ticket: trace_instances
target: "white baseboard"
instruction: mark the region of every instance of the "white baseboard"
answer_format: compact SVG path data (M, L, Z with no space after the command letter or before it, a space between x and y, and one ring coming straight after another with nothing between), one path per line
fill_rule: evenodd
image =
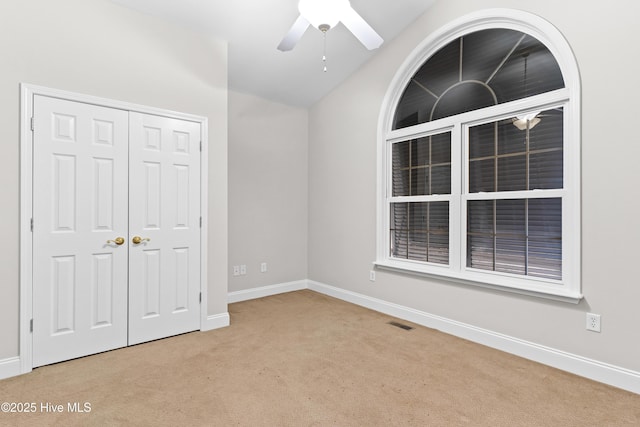
M272 285L250 289L232 292L228 293L228 303L232 303L255 299L279 294L289 292L301 290L308 288L308 280L300 280L302 281L287 282L287 283Z
M230 325L230 317L228 312L219 314L213 315L208 316L201 326L201 331L208 331L221 328L226 327Z
M21 367L21 362L20 357L12 357L6 359L0 360L0 380L3 379L16 376L22 374Z
M403 306L313 281L298 281L229 293L228 299L229 303L237 302L299 290L308 289L392 316L431 328L537 362L635 393L640 394L640 372L633 371L519 339ZM20 356L0 360L0 380L22 374ZM203 324L201 330L206 331L229 326L230 318L228 312L209 316Z
M632 392L640 394L640 372L633 371L526 341L456 321L385 301L313 281L308 281L308 289L405 320L431 328L490 347L575 374L587 378Z
M0 360L0 380L20 375L28 372L32 369L23 370L21 358L18 356ZM206 320L201 327L201 331L206 331L226 327L230 325L230 317L228 313L219 314L208 316Z

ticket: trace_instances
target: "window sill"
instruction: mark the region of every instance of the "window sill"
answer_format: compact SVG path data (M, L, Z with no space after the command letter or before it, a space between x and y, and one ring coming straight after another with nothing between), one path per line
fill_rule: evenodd
M560 285L549 285L544 283L518 287L505 285L497 283L489 283L485 280L481 280L482 276L490 275L486 273L465 272L456 274L447 267L431 266L425 266L417 263L393 260L374 261L375 268L394 272L448 281L464 285L480 287L495 290L563 302L577 304L582 300L583 296L580 292L568 289L564 286ZM525 281L518 277L518 281Z

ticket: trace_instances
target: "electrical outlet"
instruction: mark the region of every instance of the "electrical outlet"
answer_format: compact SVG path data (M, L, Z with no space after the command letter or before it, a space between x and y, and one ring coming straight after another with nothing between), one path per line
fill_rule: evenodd
M599 314L587 313L586 316L586 329L592 331L597 332L601 332L601 317Z
M371 269L370 274L369 280L373 282L375 282L376 278L376 273L373 269L372 271Z
M240 265L240 275L246 275L247 273L247 266L245 265Z
M233 266L233 275L235 276L239 276L240 274L240 267L238 266Z
M261 273L266 273L267 271L267 264L268 263L265 262L261 263L260 268Z

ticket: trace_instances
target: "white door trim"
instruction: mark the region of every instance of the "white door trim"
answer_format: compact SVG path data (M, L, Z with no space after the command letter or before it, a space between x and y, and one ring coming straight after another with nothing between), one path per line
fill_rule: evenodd
M31 119L33 115L33 102L35 94L95 105L196 122L201 125L201 137L200 212L202 218L200 258L200 290L202 295L200 309L200 329L205 331L207 323L207 272L208 198L208 119L204 117L125 102L22 83L20 87L21 98L20 113L20 244L19 335L19 347L20 373L30 372L33 366L32 349L32 336L30 325L33 314L32 308L33 298L33 268L32 259L33 253L31 223L33 212L33 162L33 137L31 129Z

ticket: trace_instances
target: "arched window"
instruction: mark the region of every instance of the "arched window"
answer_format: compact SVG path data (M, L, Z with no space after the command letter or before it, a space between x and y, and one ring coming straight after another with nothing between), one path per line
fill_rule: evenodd
M557 29L539 17L518 11L493 9L464 17L425 40L399 70L383 104L380 125L379 227L377 265L381 267L444 277L464 282L576 302L580 297L580 152L579 77L575 60L568 45Z

